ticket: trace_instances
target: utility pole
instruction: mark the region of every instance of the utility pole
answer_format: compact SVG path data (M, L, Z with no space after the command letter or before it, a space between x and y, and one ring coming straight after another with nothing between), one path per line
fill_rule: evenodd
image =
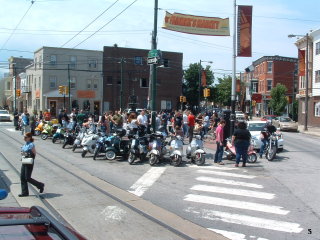
M150 68L150 79L152 79L152 83L150 87L149 85L149 89L151 86L151 102L152 120L152 127L155 132L156 114L156 96L157 72L157 68L156 64L152 64ZM156 50L157 48L157 28L158 8L158 0L155 0L154 11L154 27L152 35L152 45L151 50Z
M71 114L72 110L71 95L71 85L70 70L70 64L68 64L68 83L69 89L68 93L69 103L69 111Z
M304 130L307 131L308 129L308 108L309 88L309 35L307 32L306 37L306 45L307 43L306 50L306 83L305 100L305 113Z
M17 85L16 74L16 70L15 63L12 63L13 68L14 84L14 107L13 111L15 111L17 108Z
M120 63L120 77L121 81L120 90L120 110L121 112L124 108L123 107L123 63L125 62L123 57L122 56Z
M234 131L235 123L235 113L236 95L236 37L237 33L236 29L237 17L236 10L237 6L236 4L236 0L234 0L234 21L233 28L234 26L233 37L233 55L232 74L232 82L231 101L231 107L230 126L230 135L232 135Z
M202 69L202 62L200 59L199 66L199 76L198 83L199 87L198 100L198 113L202 112L201 111L200 108L201 110L200 106L201 100L201 85Z

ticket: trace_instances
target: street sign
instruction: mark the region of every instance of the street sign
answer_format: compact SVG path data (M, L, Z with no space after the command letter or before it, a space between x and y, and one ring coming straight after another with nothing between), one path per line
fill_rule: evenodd
M155 58L148 58L147 63L149 65L153 64L157 64L158 62L158 58L154 57Z
M157 49L153 49L149 51L148 54L148 58L155 58L159 56L158 51Z

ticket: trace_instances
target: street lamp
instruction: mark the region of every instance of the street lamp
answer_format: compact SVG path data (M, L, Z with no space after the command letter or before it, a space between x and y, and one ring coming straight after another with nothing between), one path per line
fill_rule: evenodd
M200 60L199 65L199 76L198 83L199 87L198 98L198 112L200 112L200 108L201 96L201 85L202 69L202 62L206 62L210 64L214 63L212 61L208 61Z
M121 83L120 87L121 85L120 90L120 111L123 111L123 63L125 63L126 62L124 58L122 57L119 63L120 63L120 75Z
M309 35L308 33L305 35L301 35L289 34L288 37L290 38L297 37L301 37L306 38L306 73L305 78L306 76L306 82L305 99L305 113L304 130L307 131L308 129L308 99L309 95L308 91L309 87Z

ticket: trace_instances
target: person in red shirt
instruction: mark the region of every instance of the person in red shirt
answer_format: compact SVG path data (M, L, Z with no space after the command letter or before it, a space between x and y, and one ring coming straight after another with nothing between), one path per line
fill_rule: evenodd
M217 163L221 165L224 165L223 161L222 163L223 149L224 135L224 131L223 129L226 123L225 120L221 120L218 127L216 129L216 141L217 147L215 155L214 163Z
M189 134L189 140L190 144L193 138L193 134L195 125L195 117L191 111L189 111L188 118Z

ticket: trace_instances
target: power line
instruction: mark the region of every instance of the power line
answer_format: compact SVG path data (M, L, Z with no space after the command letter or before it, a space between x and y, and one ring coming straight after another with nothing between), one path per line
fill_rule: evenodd
M60 46L63 47L71 41L76 37L87 28L98 19L106 12L118 2L120 0L117 0L114 2L106 9L93 20L88 24L81 30L70 39L62 45Z
M104 25L92 34L86 38L78 44L72 48L75 48L81 44L86 41L93 36L98 32L101 30L110 23L114 20L124 12L136 2L139 0L135 0L130 4L118 14Z
M33 5L35 1L31 1L31 4L27 10L18 23L9 36L2 46L0 50L0 51L3 50L3 49L8 42L14 34L16 30L19 26L29 11Z

